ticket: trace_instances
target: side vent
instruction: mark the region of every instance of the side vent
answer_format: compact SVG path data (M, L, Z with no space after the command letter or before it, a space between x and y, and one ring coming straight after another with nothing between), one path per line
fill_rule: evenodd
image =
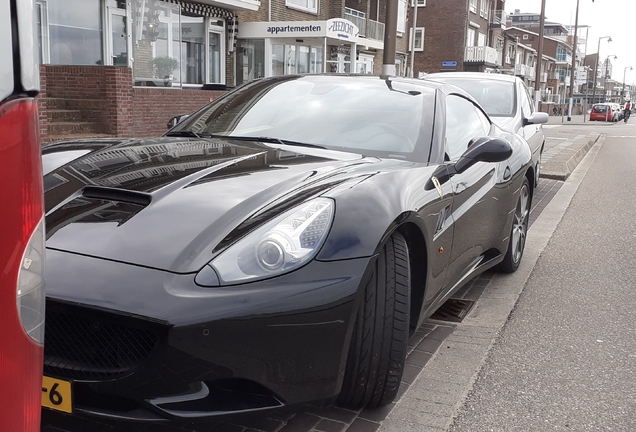
M88 198L112 201L122 202L146 206L151 203L151 195L125 190L96 187L88 186L84 188L82 195Z

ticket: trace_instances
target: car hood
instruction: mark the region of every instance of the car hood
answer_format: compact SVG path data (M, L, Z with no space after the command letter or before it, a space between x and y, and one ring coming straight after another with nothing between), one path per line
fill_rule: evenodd
M249 217L275 203L285 203L304 193L308 197L348 177L352 166L368 166L380 160L355 154L310 148L231 140L163 137L143 140L105 140L57 142L43 147L43 156L46 212L47 248L180 273L196 272L213 257L213 249Z

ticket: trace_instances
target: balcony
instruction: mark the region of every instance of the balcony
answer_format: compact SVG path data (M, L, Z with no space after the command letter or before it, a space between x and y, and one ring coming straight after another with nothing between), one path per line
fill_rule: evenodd
M496 66L501 65L501 54L495 49L490 47L482 46L470 46L465 48L465 53L464 62L474 64L484 64L492 66Z
M385 25L384 23L368 19L367 22L367 38L380 41L384 41Z
M359 30L358 36L362 37L366 37L366 23L367 21L365 17L363 12L358 11L345 8L344 19L348 20L357 26Z
M345 9L344 18L357 26L359 30L358 36L378 41L384 41L385 24L380 22L365 18L364 16L360 16L363 12L356 11L349 8Z
M507 15L504 10L492 10L490 14L490 18L489 25L490 29L503 28L505 29L507 19Z

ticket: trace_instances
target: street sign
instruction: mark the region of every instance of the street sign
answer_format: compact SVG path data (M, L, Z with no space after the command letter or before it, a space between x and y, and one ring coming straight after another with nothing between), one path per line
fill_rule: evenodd
M457 62L455 61L444 61L443 63L442 61L442 66L445 67L455 67L457 66Z

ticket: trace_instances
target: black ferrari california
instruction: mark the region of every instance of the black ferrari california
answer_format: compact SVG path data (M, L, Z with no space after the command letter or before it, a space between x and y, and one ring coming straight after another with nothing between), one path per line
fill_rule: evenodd
M43 147L47 240L47 284L45 366L51 408L74 413L148 421L203 418L271 409L315 400L331 400L350 407L376 407L393 401L401 379L408 336L466 282L491 267L510 273L518 268L524 248L535 175L528 144L518 136L500 130L467 92L440 82L389 77L312 75L257 80L229 92L177 124L162 137L150 139L102 139L54 142Z

